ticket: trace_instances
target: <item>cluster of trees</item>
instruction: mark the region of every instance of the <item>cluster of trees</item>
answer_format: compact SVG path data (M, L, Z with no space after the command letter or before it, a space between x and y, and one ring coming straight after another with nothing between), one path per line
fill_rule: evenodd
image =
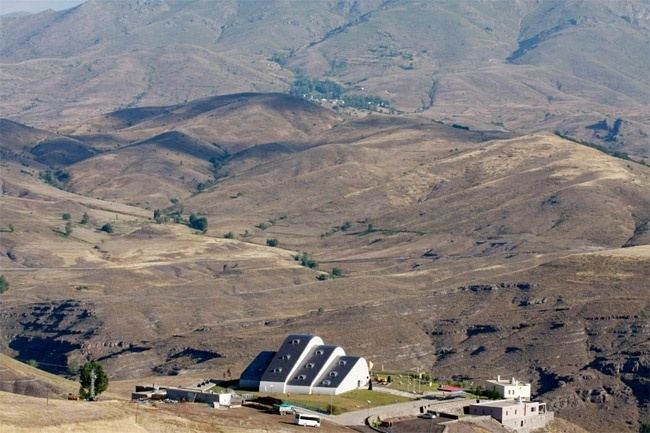
M318 268L318 264L309 254L305 252L301 252L293 256L294 260L298 261L301 265L307 267L311 269L315 269Z
M153 219L158 224L166 223L170 218L176 223L185 224L192 228L203 232L207 231L208 223L206 216L201 216L195 213L191 213L188 219L184 221L182 214L182 206L180 209L168 214L164 214L162 210L156 208L153 213ZM227 233L223 236L227 237ZM232 235L234 239L234 234L232 234Z
M66 182L70 181L70 174L63 170L58 170L54 171L50 170L48 170L39 173L39 177L45 182L57 188L62 189Z
M316 99L333 99L342 100L345 106L362 109L371 110L377 107L388 108L392 108L391 103L388 101L376 96L369 96L357 94L347 94L345 89L341 85L329 80L318 80L310 78L306 76L300 76L294 82L289 91L290 95L305 99L315 98Z
M299 76L294 82L289 91L290 95L302 98L311 96L320 98L337 99L341 98L344 92L343 87L333 81L327 80L318 80L312 79L306 76Z

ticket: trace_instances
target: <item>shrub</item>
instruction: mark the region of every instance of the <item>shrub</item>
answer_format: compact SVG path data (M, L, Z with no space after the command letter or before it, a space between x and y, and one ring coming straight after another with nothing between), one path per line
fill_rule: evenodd
M334 278L342 277L343 275L343 270L340 268L336 268L336 267L332 269L331 274Z
M154 221L158 224L162 224L164 221L165 223L166 218L160 209L155 209L153 213L153 215Z
M80 219L79 223L82 224L87 224L89 221L89 215L85 212L84 212L81 219Z
M113 226L109 223L105 223L100 229L100 230L110 234L111 233L113 233Z
M311 257L308 253L304 252L303 252L294 256L294 260L299 261L301 265L309 268L314 269L318 267L318 263L314 260Z
M340 227L340 229L343 231L347 231L351 226L351 222L349 221L345 221Z
M231 231L226 233L222 236L227 239L235 239L235 234Z
M328 274L324 273L319 273L317 277L317 280L322 281L327 280L329 278Z
M267 239L266 241L266 245L270 247L277 247L279 243L277 239L273 238L271 239Z
M189 226L194 229L204 232L207 230L208 226L208 222L206 217L197 215L194 213L192 213L189 218Z
M9 284L5 276L4 275L0 275L0 294L4 293L5 292L9 289Z
M327 413L334 415L338 415L344 412L343 411L341 408L337 406L332 404L328 404L327 407Z
M263 223L258 224L254 227L261 229L259 230L266 230L269 226L269 224L263 222Z
M64 231L64 235L67 236L69 236L72 232L73 230L73 226L71 222L69 220L65 225Z
M71 217L70 213L63 213L62 215L62 219L67 221L71 219Z

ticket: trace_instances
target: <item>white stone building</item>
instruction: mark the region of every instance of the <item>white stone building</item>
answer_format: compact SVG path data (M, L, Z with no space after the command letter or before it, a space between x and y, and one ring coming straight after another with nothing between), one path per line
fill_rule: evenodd
M292 334L285 339L277 352L261 352L242 373L240 379L240 387L273 393L316 394L340 394L355 389L366 387L370 378L368 362L363 358L348 356L341 347L324 344L323 340L317 336L305 334Z
M531 383L524 383L519 381L514 378L509 379L503 379L498 375L496 380L487 380L486 389L498 392L502 398L509 399L521 399L529 401L531 398Z

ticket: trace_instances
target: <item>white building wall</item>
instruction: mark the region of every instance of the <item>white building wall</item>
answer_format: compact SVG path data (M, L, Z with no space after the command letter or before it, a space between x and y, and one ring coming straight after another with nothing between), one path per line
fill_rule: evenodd
M508 381L498 381L487 381L486 389L496 391L501 394L503 398L510 399L516 399L521 398L525 400L530 400L531 396L531 385L528 383L522 383L515 380L513 384Z
M311 389L314 394L318 394L337 395L360 388L364 388L368 385L369 375L369 370L367 361L363 358L359 358L355 364L341 382L337 388L329 387L323 387L315 386Z
M363 358L359 358L355 365L345 377L341 384L336 389L336 394L344 393L356 389L365 387L368 385L369 377L369 370L367 361Z

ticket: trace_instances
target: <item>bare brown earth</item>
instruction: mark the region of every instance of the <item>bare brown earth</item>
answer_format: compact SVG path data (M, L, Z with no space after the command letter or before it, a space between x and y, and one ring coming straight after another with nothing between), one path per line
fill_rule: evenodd
M77 124L62 129L98 153L62 167L72 175L62 191L38 179L45 167L24 143L27 157L11 154L1 162L0 265L11 286L0 304L0 348L11 356L39 362L49 371L64 374L87 358L100 359L114 379L173 374L221 377L228 367L236 374L260 349L273 349L287 332L313 332L385 368L421 368L440 378L484 379L498 374L532 380L535 394L591 432L635 432L647 409L649 249L650 169L546 133L514 137L459 130L423 118L375 115L349 120L327 110L279 95L238 95L230 119L237 119L237 110L260 115L249 131L241 119L242 139L222 119L228 98L211 98L183 106L151 108L131 119L131 126L115 121L124 112L96 118L85 131ZM154 224L153 209L205 214L210 226L204 234L180 224ZM319 264L319 271L302 266L292 257L298 251L308 251ZM228 151L216 176L207 158ZM345 276L321 281L315 277L337 266ZM72 234L64 236L62 214L71 213ZM195 180L217 179L198 193ZM97 229L108 221L115 227L111 235ZM279 240L276 249L265 245L268 238ZM85 211L91 219L86 225L78 222ZM224 239L222 234L233 231L236 239Z

